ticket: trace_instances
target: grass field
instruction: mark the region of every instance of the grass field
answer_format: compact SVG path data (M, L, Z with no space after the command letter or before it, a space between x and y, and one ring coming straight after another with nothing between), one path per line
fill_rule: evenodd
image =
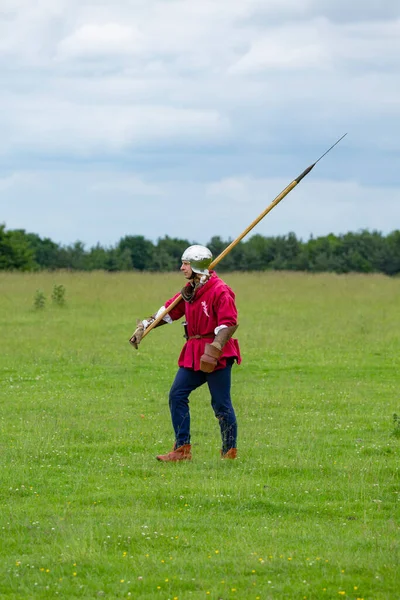
M381 600L400 599L400 426L393 416L400 413L400 280L376 275L230 274L224 278L236 291L240 326L237 333L243 356L242 366L233 368L233 398L239 425L238 461L220 461L219 431L205 387L191 395L193 462L176 464L157 463L155 455L169 450L173 442L167 399L182 342L183 329L178 323L151 332L137 352L127 343L138 317L147 317L183 285L180 274L1 274L0 282L1 391L0 599L63 598L116 598L188 600L348 599ZM66 286L66 304L62 308L50 301L54 285ZM33 309L36 290L42 290L47 299L43 310Z

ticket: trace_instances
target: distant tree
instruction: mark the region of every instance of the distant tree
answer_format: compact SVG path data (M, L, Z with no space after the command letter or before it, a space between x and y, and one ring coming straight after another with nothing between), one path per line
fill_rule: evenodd
M163 238L159 238L154 249L153 260L153 269L160 271L173 271L179 269L181 262L181 256L186 248L191 245L189 241L184 239L172 238L166 236Z
M382 268L382 271L388 275L396 275L400 274L400 230L396 230L387 236L386 241L386 245L381 268Z
M246 270L250 271L259 270L264 270L268 269L271 262L275 257L275 242L271 238L267 238L258 234L256 234L250 238L247 242L243 244L243 249L240 266L239 264L240 270Z
M208 241L207 246L211 251L212 253L214 258L215 258L225 249L228 244L222 240L220 236L213 236L209 242Z
M107 264L110 259L110 255L112 251L104 248L98 243L96 246L91 247L86 257L86 262L88 270L107 270ZM113 252L115 253L115 249Z
M244 271L251 270L247 261L245 251L246 245L241 241L226 255L216 268L222 271L232 272L235 271ZM228 239L225 246L226 247L233 241Z
M133 268L141 271L146 270L154 270L154 265L153 261L154 257L154 246L152 242L144 238L144 236L137 235L135 236L126 236L120 240L117 246L117 251L121 253L127 250L129 252Z
M62 262L66 261L66 268L77 270L87 270L86 255L84 243L80 241L76 241L74 244L67 246L63 248L64 252L64 259Z
M122 251L115 249L111 250L109 260L114 260L114 253L115 255L115 262L117 270L124 271L128 271L132 270L133 265L132 264L132 259L130 249L126 248ZM107 270L111 270L108 264Z
M0 270L12 270L31 271L37 269L38 266L34 259L34 253L27 240L26 235L24 230L12 230L6 231L4 224L0 224Z
M273 269L280 270L278 269L293 270L297 268L299 258L301 254L301 243L293 232L291 232L286 236L279 236L271 239L271 251L273 247L274 258L270 261L270 265Z
M338 273L359 272L380 272L390 275L400 274L400 231L396 230L385 237L381 232L362 230L356 233L350 232L339 236L332 234L315 238L311 236L307 242L300 241L292 231L287 236L265 237L258 234L243 242L238 243L217 266L218 271L262 271L268 269L280 270L284 269L317 272L330 271ZM99 244L86 251L83 243L78 241L68 246L60 246L51 240L23 230L6 230L4 223L0 228L0 270L21 270L58 269L123 271L134 269L142 271L174 271L179 268L184 250L192 243L185 239L165 237L159 238L156 245L139 235L123 237L115 247L104 248ZM207 245L216 259L230 245L231 240L225 241L219 236L213 236Z
M342 251L342 244L341 240L332 234L327 235L329 236L315 238L311 237L302 247L298 260L298 264L303 264L309 271L314 272L332 271L339 272L347 272L347 268L343 260Z
M33 251L34 259L38 266L42 269L54 270L61 267L60 260L60 246L48 238L41 239L37 234L29 233L25 235L28 242Z

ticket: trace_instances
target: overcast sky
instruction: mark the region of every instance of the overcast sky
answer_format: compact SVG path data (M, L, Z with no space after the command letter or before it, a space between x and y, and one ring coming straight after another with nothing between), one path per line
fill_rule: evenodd
M0 0L0 221L9 229L21 228L65 245L79 240L89 245L114 246L124 235L142 235L154 241L167 235L206 244L214 234L234 239L266 208L273 198L344 133L349 134L251 233L283 235L293 231L301 238L366 229L389 233L400 226L400 0L216 0Z

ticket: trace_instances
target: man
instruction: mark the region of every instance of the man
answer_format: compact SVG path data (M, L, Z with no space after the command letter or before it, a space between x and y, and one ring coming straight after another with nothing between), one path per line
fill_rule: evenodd
M182 256L181 270L188 281L181 293L183 298L179 302L164 318L159 324L171 323L185 316L185 333L186 341L178 360L179 368L169 394L169 405L175 436L175 442L172 451L164 455L157 456L158 461L171 462L192 459L191 449L189 395L194 390L206 382L211 395L211 405L219 422L222 441L221 458L236 459L237 425L236 418L230 395L232 366L235 360L240 364L241 359L238 341L232 337L238 326L234 294L230 287L212 271L207 270L213 260L210 249L200 245L193 245L186 249ZM161 307L157 313L148 319L139 322L130 342L137 350L145 330L180 294L176 294Z

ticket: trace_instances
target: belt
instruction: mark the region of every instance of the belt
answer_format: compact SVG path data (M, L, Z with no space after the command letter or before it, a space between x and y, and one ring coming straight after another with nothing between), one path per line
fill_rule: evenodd
M213 332L206 334L202 335L196 334L198 335L191 336L187 338L187 340L198 339L214 337L215 336L214 332Z

